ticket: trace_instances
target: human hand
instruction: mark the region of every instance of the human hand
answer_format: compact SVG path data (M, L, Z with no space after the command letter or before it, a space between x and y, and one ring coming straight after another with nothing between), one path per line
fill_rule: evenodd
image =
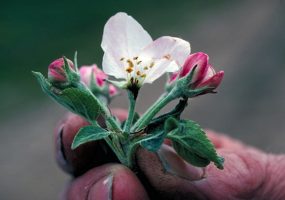
M285 166L285 157L266 154L263 152L252 147L247 146L238 141L223 135L208 131L207 134L216 147L219 154L225 158L224 170L219 170L212 164L205 168L196 168L185 162L178 156L171 146L170 141L165 141L165 143L157 153L152 153L142 148L137 151L137 164L138 166L136 174L127 168L119 164L114 164L118 160L103 142L93 142L83 145L76 150L72 151L70 147L73 139L79 128L88 124L81 118L73 114L69 114L56 131L56 155L59 165L66 171L76 176L67 186L62 199L74 200L89 199L116 199L114 200L126 199L205 199L285 199L285 192L281 189L285 188L285 173L283 169ZM112 111L121 120L126 119L126 113L122 110L117 109Z

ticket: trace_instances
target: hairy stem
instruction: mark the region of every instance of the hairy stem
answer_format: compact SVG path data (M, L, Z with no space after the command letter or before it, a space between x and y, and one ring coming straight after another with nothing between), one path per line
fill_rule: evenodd
M133 132L141 129L145 127L162 108L166 106L166 105L177 97L176 90L172 90L171 92L163 95L147 110L144 114L135 124L132 129Z
M125 123L124 128L124 132L130 133L131 126L134 118L135 112L135 107L136 101L133 94L130 90L128 90L129 104L128 117Z

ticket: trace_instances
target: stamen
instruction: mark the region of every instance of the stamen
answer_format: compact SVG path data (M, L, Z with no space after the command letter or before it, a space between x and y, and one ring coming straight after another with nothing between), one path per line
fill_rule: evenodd
M137 60L138 58L138 56L134 57L133 56L133 60Z
M139 77L145 78L146 76L146 74L143 74Z
M136 72L137 76L140 76L142 74L140 73L142 72L138 71Z
M137 64L138 65L143 61L138 61Z
M134 66L133 62L129 59L127 61L128 65L129 63L129 68L133 68Z
M148 70L148 67L146 66L142 69L147 70Z
M132 67L128 67L126 70L126 72L130 73L134 70L133 69Z
M123 57L119 60L122 61L126 58Z

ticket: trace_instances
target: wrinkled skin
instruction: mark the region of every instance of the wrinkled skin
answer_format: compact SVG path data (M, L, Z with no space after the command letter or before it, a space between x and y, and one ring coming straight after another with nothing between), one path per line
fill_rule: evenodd
M219 170L212 164L205 168L196 168L183 161L176 153L171 146L171 142L167 140L161 148L156 154L141 148L136 153L137 166L136 173L120 164L104 142L92 142L84 145L73 151L69 148L73 139L79 128L88 124L80 117L73 114L68 114L65 119L61 122L55 132L56 154L58 164L75 178L68 183L65 190L62 195L62 199L75 200L93 199L97 200L112 199L116 200L165 199L202 199L221 200L256 199L261 200L276 199L285 199L285 156L270 155L252 147L247 146L236 140L221 134L214 133L213 131L206 131L208 136L217 148L218 153L225 158L224 170ZM113 112L120 120L126 119L126 112L116 108Z

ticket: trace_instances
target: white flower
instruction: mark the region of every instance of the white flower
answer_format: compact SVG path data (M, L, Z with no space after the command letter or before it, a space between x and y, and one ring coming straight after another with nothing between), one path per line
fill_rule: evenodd
M153 41L151 37L136 20L124 13L118 13L110 18L107 22L104 28L102 43L101 44L104 54L102 66L105 73L121 80L125 86L134 85L140 87L144 83L151 83L166 72L173 72L178 70L183 64L185 60L190 53L190 45L188 42L178 38L167 36L161 37Z

